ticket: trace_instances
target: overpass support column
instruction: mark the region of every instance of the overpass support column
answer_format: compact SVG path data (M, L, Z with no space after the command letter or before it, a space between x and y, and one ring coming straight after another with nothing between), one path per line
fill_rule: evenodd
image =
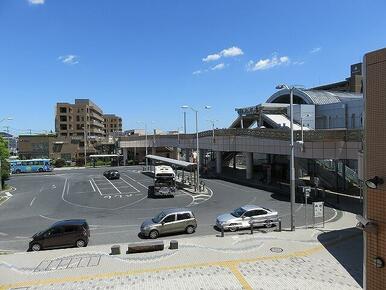
M128 148L122 148L123 154L123 163L125 167L127 165L128 153Z
M151 153L152 152L151 154L154 155L156 155L156 147L153 146L152 149Z
M247 152L245 153L246 165L246 179L251 179L253 175L253 153L251 152Z
M221 174L222 172L222 151L216 151L216 172L217 174Z
M189 149L185 149L185 160L186 162L190 162L190 154L191 150Z

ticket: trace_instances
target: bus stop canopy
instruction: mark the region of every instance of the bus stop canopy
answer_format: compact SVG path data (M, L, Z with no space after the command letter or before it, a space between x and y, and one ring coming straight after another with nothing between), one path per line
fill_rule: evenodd
M168 158L154 155L146 155L146 158L149 159L162 162L168 164L173 165L184 168L184 169L189 170L195 170L196 168L196 163L187 162L185 161Z

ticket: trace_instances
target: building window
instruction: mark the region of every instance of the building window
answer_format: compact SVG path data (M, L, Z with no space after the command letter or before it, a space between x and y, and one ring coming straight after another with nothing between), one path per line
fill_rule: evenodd
M67 108L65 107L60 107L60 113L67 113Z
M60 121L62 122L66 122L67 120L67 116L60 116Z
M61 124L60 126L60 130L67 130L67 125L65 124Z

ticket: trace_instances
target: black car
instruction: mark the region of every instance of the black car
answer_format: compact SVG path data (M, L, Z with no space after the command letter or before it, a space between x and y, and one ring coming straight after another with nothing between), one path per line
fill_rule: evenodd
M110 180L113 179L119 179L120 177L120 173L116 170L107 170L109 171L105 171L103 174L106 178Z
M85 219L72 219L70 220L65 220L54 223L51 227L44 231L36 233L32 238L33 239L29 244L29 251L38 251L42 249L56 248L76 246L77 247L86 247L88 243L90 235L89 227Z

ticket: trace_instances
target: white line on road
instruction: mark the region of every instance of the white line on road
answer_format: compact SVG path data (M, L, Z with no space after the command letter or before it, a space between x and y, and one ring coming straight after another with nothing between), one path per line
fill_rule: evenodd
M120 194L121 192L110 180L106 178L107 182L108 181Z
M13 196L12 194L8 192L4 192L5 195L7 195L5 196L9 198Z
M92 180L94 183L100 195L102 196L102 194L98 186L93 178L92 179Z
M66 177L65 182L63 188L62 195L62 199L64 199L64 196L65 192L68 179Z
M143 187L147 189L148 189L148 187L139 182L127 175L128 174L123 173L123 175L124 175L130 179L131 180L137 183Z
M121 177L121 181L125 182L127 184L132 187L132 188L138 192L140 192L140 190L139 190L132 185Z
M91 180L89 180L91 186L94 192L96 191L94 185L93 185Z
M8 234L6 233L0 232L0 236L8 236Z
M31 200L30 204L30 208L32 206L36 198L36 196Z

